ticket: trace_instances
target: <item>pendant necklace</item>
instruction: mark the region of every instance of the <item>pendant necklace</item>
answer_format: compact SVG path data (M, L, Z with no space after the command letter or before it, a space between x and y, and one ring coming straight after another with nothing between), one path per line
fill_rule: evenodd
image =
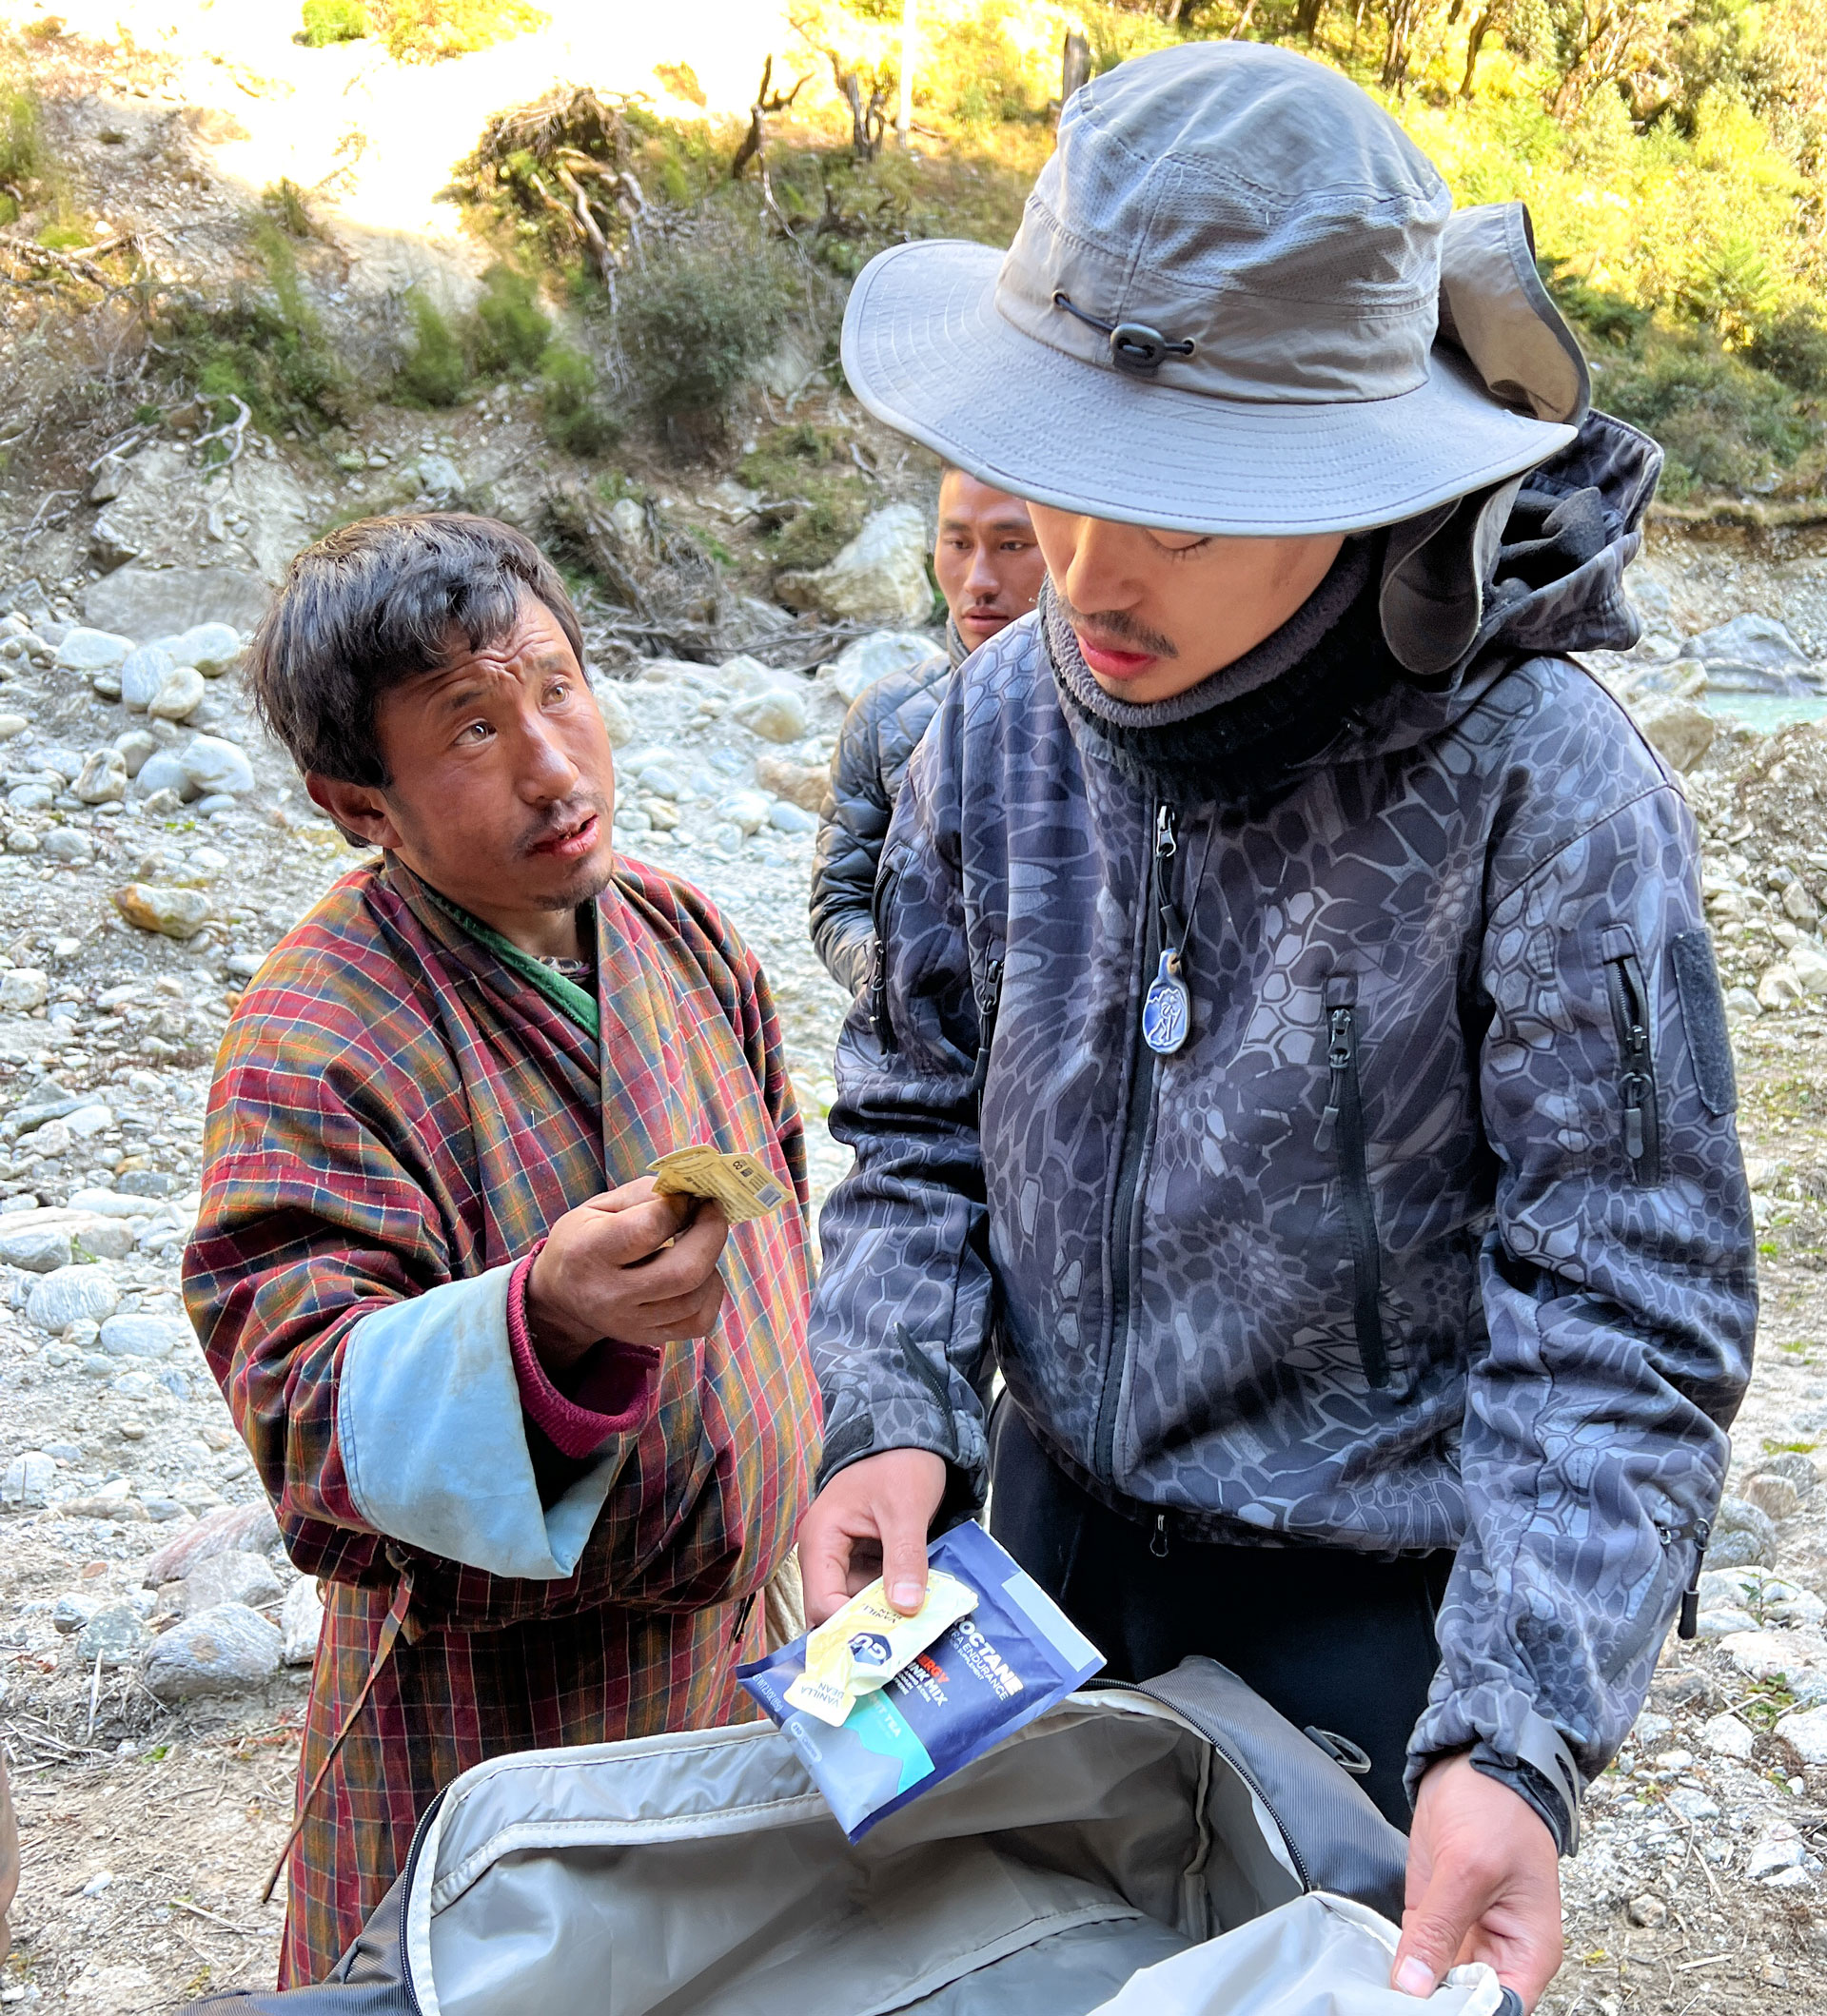
M1141 1031L1146 1046L1157 1055L1166 1056L1179 1052L1190 1031L1192 1000L1184 977L1185 965L1216 820L1208 827L1190 893L1188 918L1182 927L1165 887L1166 865L1177 851L1177 820L1171 808L1164 803L1157 810L1154 872L1161 889L1159 907L1164 945L1153 979L1149 984L1142 1006Z

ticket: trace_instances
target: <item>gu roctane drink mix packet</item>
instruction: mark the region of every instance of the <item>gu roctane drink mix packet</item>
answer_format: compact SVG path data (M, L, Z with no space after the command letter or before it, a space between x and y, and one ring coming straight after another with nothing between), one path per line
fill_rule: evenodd
M880 1594L877 1583L814 1633L737 1670L741 1685L778 1724L853 1842L893 1811L992 1749L1099 1671L1104 1659L1042 1590L980 1526L969 1522L944 1534L929 1547L929 1597L923 1611L884 1634L889 1646L864 1646L875 1691L856 1693L837 1727L830 1721L829 1681L836 1676L830 1647L853 1641L826 1634L813 1661L816 1710L806 1709L809 1643ZM936 1601L949 1607L953 1616L936 1637L918 1628ZM961 1615L948 1579L974 1595L974 1605ZM862 1622L856 1635L878 1634L879 1625Z

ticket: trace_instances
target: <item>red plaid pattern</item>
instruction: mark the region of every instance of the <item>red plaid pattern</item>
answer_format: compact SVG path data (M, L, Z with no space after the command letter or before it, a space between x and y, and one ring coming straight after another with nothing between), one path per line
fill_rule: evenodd
M308 1811L293 1857L282 1986L322 1978L393 1881L420 1814L441 1787L484 1757L533 1745L596 1742L735 1718L745 1712L732 1677L751 1597L787 1554L816 1455L818 1405L804 1345L807 1270L805 1146L759 966L703 897L658 871L629 862L599 902L600 1046L442 915L400 863L352 872L280 944L244 997L226 1035L209 1108L202 1213L184 1268L188 1310L274 1504L293 1561L330 1582L300 1775L308 1787L370 1673L389 1605L409 1578L408 1622ZM803 1211L735 1228L721 1262L730 1301L714 1335L664 1354L656 1410L617 1480L575 1574L562 1581L519 1581L412 1553L363 1526L348 1489L336 1432L339 1374L347 1334L365 1312L516 1260L568 1208L638 1174L668 1148L699 1139L758 1154L799 1196Z

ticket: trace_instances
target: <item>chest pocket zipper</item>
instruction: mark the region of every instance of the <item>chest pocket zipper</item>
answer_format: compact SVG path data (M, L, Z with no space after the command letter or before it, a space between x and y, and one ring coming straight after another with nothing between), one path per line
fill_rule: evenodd
M1657 1187L1661 1181L1659 1098L1649 1024L1649 996L1642 968L1627 933L1613 927L1603 932L1601 944L1608 997L1620 1053L1622 1144L1633 1182L1642 1187Z
M1323 1154L1337 1146L1342 1205L1352 1260L1354 1282L1354 1328L1365 1381L1373 1388L1387 1388L1391 1380L1380 1304L1381 1262L1373 1199L1368 1180L1366 1141L1359 1076L1355 978L1337 974L1326 982L1325 1001L1327 1015L1329 1081L1326 1105L1316 1132L1315 1146Z
M896 1051L898 1047L888 1007L888 949L885 925L897 870L886 867L879 871L872 900L874 939L869 986L869 1017L873 1032L885 1055Z

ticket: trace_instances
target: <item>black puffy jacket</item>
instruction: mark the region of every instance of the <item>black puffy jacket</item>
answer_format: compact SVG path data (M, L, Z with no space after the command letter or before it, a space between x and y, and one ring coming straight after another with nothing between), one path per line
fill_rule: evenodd
M810 896L811 933L817 954L834 978L855 996L869 985L874 942L873 895L885 838L908 764L937 710L949 675L969 653L954 625L948 624L946 648L910 667L882 675L862 692L849 709L831 764L830 783L821 812Z

